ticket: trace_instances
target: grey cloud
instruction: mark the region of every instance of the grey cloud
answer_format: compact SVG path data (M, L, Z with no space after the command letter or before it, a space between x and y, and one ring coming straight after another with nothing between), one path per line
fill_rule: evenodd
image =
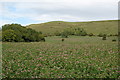
M33 20L37 19L36 15L37 16L39 17L37 18L41 18L42 22L44 20L59 20L57 19L62 18L62 20L69 20L69 21L74 19L74 21L84 20L88 21L86 20L98 20L107 19L105 20L110 19L117 19L117 0L115 3L115 0L105 0L101 2L97 2L96 0L85 0L83 3L83 0L82 1L78 0L67 0L57 1L59 2L52 0L45 0L47 1L35 2L21 2L23 3L18 2L12 3L5 3L5 7L6 5L8 8L8 4L11 6L12 4L12 8L13 7L17 9L15 11L11 13L12 12L7 12L13 14L14 12L14 14L28 18L33 18ZM46 17L43 15L47 15ZM42 18L43 18L45 19L42 20ZM10 14L6 15L9 16L9 15ZM72 2L73 1L75 2ZM107 1L109 2L106 2ZM68 18L69 17L71 18Z

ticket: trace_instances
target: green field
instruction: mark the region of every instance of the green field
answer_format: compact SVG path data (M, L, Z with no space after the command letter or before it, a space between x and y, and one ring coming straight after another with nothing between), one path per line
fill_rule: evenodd
M116 39L117 41L117 37L107 37L107 40L102 40L102 38L100 37L95 37L97 36L92 37L86 36L82 37L74 36L70 36L69 38L65 38L65 41L63 42L60 40L63 38L59 37L53 36L51 37L46 37L46 42L23 42L17 43L13 42L3 42L2 45L3 49L2 47L3 69L3 75L2 73L3 78L7 77L14 78L117 78L118 76L118 41L114 42L111 40Z
M77 27L85 29L87 33L92 33L96 35L98 35L100 33L104 33L109 35L112 34L117 34L118 32L118 20L107 20L105 21L97 21L83 22L69 22L59 21L55 21L39 24L33 24L26 26L26 27L34 29L37 31L41 31L45 34L52 34L56 32L57 31L61 32L62 31L65 29L70 28L74 28L72 27L77 28L79 28Z

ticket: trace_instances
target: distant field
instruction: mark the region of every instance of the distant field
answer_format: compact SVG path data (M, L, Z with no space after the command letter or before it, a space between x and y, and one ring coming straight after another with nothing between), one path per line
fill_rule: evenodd
M92 33L96 35L100 33L111 34L117 34L118 32L118 21L116 20L107 20L105 21L98 21L84 22L71 22L57 21L50 22L39 24L33 24L26 26L26 27L34 29L38 31L42 31L44 33L51 33L52 34L57 31L61 31L67 28L74 27L74 28L77 27L84 28L87 32L88 33Z
M68 39L67 37L63 43L61 40L63 38L54 36L55 37L48 37L46 38L46 42L28 42L14 43L4 42L2 43L3 47L3 54L2 52L3 58L3 77L20 78L46 78L116 78L118 77L117 73L118 65L118 46L117 42L112 42L113 39L116 39L117 41L117 37L107 37L107 40L102 40L102 38L98 37L91 37L85 36L87 37L70 36Z

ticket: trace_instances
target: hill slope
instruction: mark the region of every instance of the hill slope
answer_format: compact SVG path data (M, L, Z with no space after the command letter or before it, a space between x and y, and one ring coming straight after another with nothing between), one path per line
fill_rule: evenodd
M26 27L34 29L38 31L42 31L44 33L51 33L51 34L57 31L61 31L65 29L65 28L74 27L79 27L83 28L89 33L99 34L100 33L113 34L117 34L118 32L118 21L116 20L108 20L104 21L97 21L83 22L70 22L58 21L54 21L45 23L37 24L33 24L26 26Z

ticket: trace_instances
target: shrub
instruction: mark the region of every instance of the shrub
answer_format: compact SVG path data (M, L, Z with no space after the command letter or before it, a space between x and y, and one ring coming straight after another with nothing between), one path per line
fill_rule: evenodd
M114 36L118 36L118 34L114 34Z
M101 33L97 36L101 37L108 36L105 34Z
M69 33L65 30L61 33L61 37L64 38L68 38Z
M86 36L87 34L87 33L84 29L80 28L70 28L72 27L65 29L64 31L58 34L58 32L56 32L57 35L61 35L62 37L66 38L70 35L82 36Z
M65 39L62 39L62 43L64 40Z
M86 36L87 34L87 33L84 29L80 28L75 28L74 30L74 34L77 36Z
M95 34L92 33L88 34L88 36L95 36L93 35Z
M108 36L118 36L118 34L111 34Z
M68 35L63 35L60 37L64 38L68 38Z
M97 35L100 37L103 37L103 34L101 33Z
M115 42L118 40L114 39L111 41Z
M102 40L106 40L106 36L104 36L103 35Z
M42 32L36 32L35 30L28 28L26 28L22 26L19 24L9 24L2 26L2 31L3 29L2 34L3 34L2 37L2 41L13 42L28 42L43 41L44 40L44 36L40 36L42 35Z
M110 36L113 36L111 33Z
M56 36L60 36L62 34L58 31L57 31L53 34Z
M17 36L14 30L9 29L9 30L4 31L2 34L2 41L5 41L10 42L15 41L15 40Z
M38 41L44 41L45 43L45 40L44 35L39 35L38 38L37 42Z

